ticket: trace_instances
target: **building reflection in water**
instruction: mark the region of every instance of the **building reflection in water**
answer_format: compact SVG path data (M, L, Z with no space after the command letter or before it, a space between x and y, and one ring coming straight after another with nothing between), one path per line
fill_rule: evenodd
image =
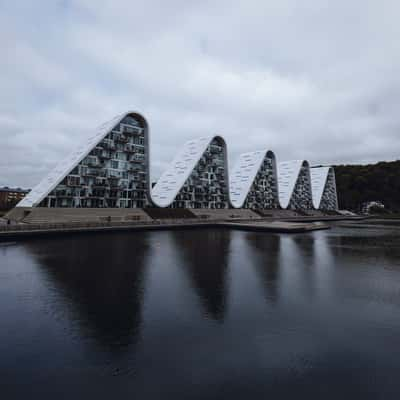
M280 236L274 234L268 235L257 233L248 233L246 235L247 243L251 246L254 251L250 251L249 254L252 254L252 263L259 278L262 283L265 297L268 302L275 303L278 299L279 294L280 266L281 262L280 245Z
M83 336L89 339L94 339L96 343L114 352L135 342L140 332L146 258L148 251L148 243L146 234L131 236L127 234L113 234L109 235L89 235L30 242L26 246L35 257L50 283L58 289L56 293L61 293L60 300L71 316L73 322L77 322Z
M298 253L298 257L302 262L305 266L309 265L311 266L315 264L315 240L314 233L302 233L300 234L296 234L290 237L295 244Z
M317 276L318 264L315 253L315 240L314 233L302 233L289 236L284 251L290 250L292 252L290 264L287 265L287 269L290 275L293 295L296 297L300 293L305 293L305 298L314 299L318 292L318 287Z
M194 289L198 295L205 311L206 316L218 321L223 321L226 310L227 294L227 275L229 260L229 256L231 232L227 230L215 229L217 230L194 230L190 232L190 241L185 231L173 231L173 237L183 257L183 264L184 269L187 274Z
M337 266L336 260L337 256L332 249L330 239L332 234L331 231L317 231L311 233L294 235L287 238L287 243L286 250L291 249L292 254L290 261L294 268L289 272L290 268L287 268L289 274L294 288L300 292L306 293L309 298L320 301L332 295L334 270Z

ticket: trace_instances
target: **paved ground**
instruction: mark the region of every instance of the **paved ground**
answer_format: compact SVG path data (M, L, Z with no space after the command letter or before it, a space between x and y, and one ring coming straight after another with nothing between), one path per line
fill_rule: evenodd
M280 221L259 221L243 222L237 221L239 222L225 222L221 224L225 226L243 230L252 230L270 232L294 233L307 232L317 230L326 229L330 229L329 225L322 223L299 223Z
M176 221L158 221L139 223L123 223L115 224L111 223L74 224L50 224L37 226L33 225L16 225L0 230L0 241L13 240L26 237L45 236L61 234L84 233L106 231L138 231L153 230L180 229L219 228L226 228L246 230L254 230L268 232L295 233L307 232L322 229L328 229L330 226L322 223L295 223L278 221L198 221L174 220Z

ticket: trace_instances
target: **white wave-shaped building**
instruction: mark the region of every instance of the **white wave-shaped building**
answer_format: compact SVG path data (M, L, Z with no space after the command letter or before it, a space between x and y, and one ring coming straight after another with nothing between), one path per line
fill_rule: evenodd
M186 142L183 147L177 154L167 170L161 176L152 190L151 195L153 201L155 205L161 207L184 208L213 208L218 209L229 208L230 204L229 200L228 183L227 152L225 141L221 136L215 136L196 139Z
M238 161L232 170L230 176L230 198L233 208L265 209L279 208L278 189L278 181L275 155L272 151L266 150L260 151L250 152L241 154Z
M338 202L336 184L334 169L331 167L313 167L310 169L312 189L313 199L313 205L315 209L330 210L338 210Z
M285 161L277 163L275 155L271 150L262 150L241 154L229 175L227 149L224 138L220 136L204 137L186 142L176 155L167 169L152 188L150 183L149 164L150 157L149 140L149 127L145 118L138 112L131 111L120 115L103 124L76 149L57 165L17 206L28 208L34 207L101 208L138 208L155 207L224 209L228 208L313 210L338 210L338 204L334 171L332 167L311 167L306 160Z

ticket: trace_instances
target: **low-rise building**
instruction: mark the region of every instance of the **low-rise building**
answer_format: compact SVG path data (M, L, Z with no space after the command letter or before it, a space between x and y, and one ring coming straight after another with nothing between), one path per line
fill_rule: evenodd
M26 196L29 191L30 190L26 190L19 188L0 187L0 209L6 210L11 208L13 207L21 200Z
M361 212L364 214L368 214L378 211L382 212L385 208L384 204L380 201L369 201L364 203L363 202Z

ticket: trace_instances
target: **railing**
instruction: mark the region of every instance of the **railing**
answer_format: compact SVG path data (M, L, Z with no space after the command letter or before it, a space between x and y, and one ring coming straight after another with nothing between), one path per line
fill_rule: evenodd
M141 132L141 128L136 127L124 126L123 127L124 132L126 132L130 134L140 134Z
M102 143L102 147L105 149L110 150L115 150L115 148L116 148L114 143L110 142L103 141Z
M100 168L104 166L105 165L100 164L99 162L91 161L87 163L87 166L91 168Z
M99 156L97 157L105 159L109 159L111 158L111 154L106 153L102 153L97 155Z
M5 225L0 225L0 232L18 232L25 231L29 232L38 231L51 231L66 230L100 228L116 228L123 227L130 228L148 226L179 226L191 224L200 225L217 223L218 222L222 222L227 219L206 219L198 218L172 219L140 220L117 221L113 220L111 215L111 220L102 222L75 222L53 223L29 224ZM108 218L106 217L98 217L101 218Z
M114 137L114 141L116 142L123 143L127 143L129 139L124 136L119 134Z
M135 154L134 156L129 159L129 161L133 163L142 162L145 160L145 156L141 154Z

